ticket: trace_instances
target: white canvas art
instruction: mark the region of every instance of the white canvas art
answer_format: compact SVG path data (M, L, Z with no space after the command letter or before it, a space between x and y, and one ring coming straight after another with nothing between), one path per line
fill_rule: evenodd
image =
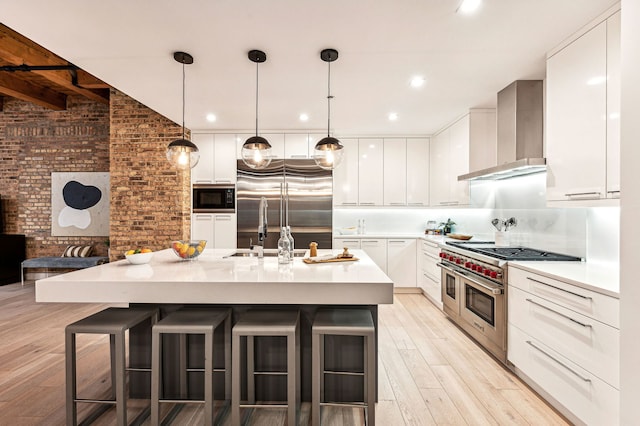
M109 172L52 172L51 178L52 236L109 236L109 213L110 195Z

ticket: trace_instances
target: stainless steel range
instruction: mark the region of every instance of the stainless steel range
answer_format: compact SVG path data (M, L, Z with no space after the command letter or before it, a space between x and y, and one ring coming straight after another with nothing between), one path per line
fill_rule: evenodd
M447 247L440 252L442 275L442 295L444 312L459 326L502 362L506 364L507 336L506 294L507 272L507 262L516 260L525 261L580 261L581 258L523 247L498 247L492 242L447 242Z

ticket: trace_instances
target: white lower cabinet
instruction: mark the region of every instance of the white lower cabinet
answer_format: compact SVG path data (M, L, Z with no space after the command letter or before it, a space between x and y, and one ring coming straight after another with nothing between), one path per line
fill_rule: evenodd
M361 247L361 243L360 239L346 239L336 238L334 239L333 240L333 249L341 249L345 248L352 249L360 249Z
M191 236L191 240L207 240L207 248L236 248L237 244L237 218L236 214L211 214L200 213L192 215Z
M417 252L418 261L417 276L417 284L422 289L424 294L428 298L437 306L442 310L441 277L440 268L437 266L440 262L439 254L440 250L439 246L435 243L424 241L419 241L419 246Z
M362 239L360 243L361 247L374 262L383 272L387 273L387 243L386 239Z
M387 239L387 273L394 283L394 287L416 287L416 239Z
M619 412L619 375L620 337L618 321L619 311L619 300L563 281L510 266L508 272L508 361L516 367L516 372L524 376L538 390L552 398L552 404L571 419L588 424L618 424Z

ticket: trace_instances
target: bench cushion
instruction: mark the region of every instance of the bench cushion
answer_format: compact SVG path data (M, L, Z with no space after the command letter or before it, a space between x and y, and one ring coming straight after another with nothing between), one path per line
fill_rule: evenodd
M37 268L80 269L94 266L108 262L108 257L98 256L92 256L90 257L43 257L24 260L22 263L22 268Z

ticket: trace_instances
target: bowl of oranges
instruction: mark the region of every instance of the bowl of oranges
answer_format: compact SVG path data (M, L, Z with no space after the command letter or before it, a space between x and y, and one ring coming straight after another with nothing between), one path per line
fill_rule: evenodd
M131 249L125 252L125 258L132 264L145 264L149 262L153 256L153 251L147 248L138 249Z
M174 241L171 246L175 254L179 257L184 260L192 260L196 258L203 252L207 242L206 240L187 240L185 241Z

